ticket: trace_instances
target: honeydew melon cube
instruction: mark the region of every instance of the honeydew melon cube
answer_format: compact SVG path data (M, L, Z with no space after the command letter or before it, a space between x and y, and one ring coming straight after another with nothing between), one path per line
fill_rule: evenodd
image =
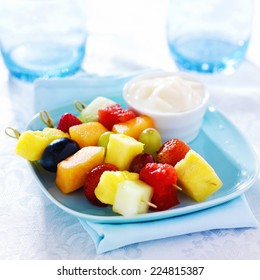
M82 122L89 122L98 121L98 110L116 104L114 101L107 98L106 97L98 96L85 108L82 110L78 117Z
M196 201L199 202L206 200L209 196L216 192L222 185L223 183L209 163L201 156L193 150L191 150L186 154L185 158L180 161L175 165L175 169L177 174L178 180L177 184L180 186L185 193Z
M95 190L95 194L98 199L103 203L113 205L114 203L115 196L117 189L119 183L124 181L127 180L134 180L139 178L139 174L137 173L130 172L126 171L104 171L101 176L98 184Z
M139 214L147 213L149 208L148 201L149 203L152 197L153 191L152 187L140 180L126 180L120 183L119 182L117 189L114 202L113 207L112 206L113 211L124 216L129 217Z
M143 152L144 148L144 144L129 136L122 134L111 134L109 140L106 153L105 162L113 164L117 166L119 170L128 170L132 161L136 155L137 155Z

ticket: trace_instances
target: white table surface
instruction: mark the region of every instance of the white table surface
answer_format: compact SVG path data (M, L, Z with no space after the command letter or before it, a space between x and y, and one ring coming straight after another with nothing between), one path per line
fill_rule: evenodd
M89 236L84 230L76 218L64 212L49 201L41 191L31 174L26 162L14 154L15 141L5 136L4 129L8 126L17 127L21 132L33 114L33 85L20 82L10 78L4 64L0 60L0 226L0 259L135 259L260 259L260 229L213 230L154 241L135 244L100 255L96 254L94 244ZM205 75L199 76L208 86L211 91L211 102L231 119L248 138L255 149L260 159L260 68L260 56L258 51L260 44L259 20L255 19L254 30L247 58L254 63L246 62L231 76L216 75L212 76ZM141 58L142 51L134 53L130 52L131 47L126 50L123 43L114 57L108 52L102 52L101 41L106 39L93 26L92 30L97 31L98 36L93 35L89 41L89 54L84 63L84 68L88 71L104 74L136 69L145 65L160 68L174 69L173 63L169 57L163 41L158 40L155 35L161 32L154 33L143 41L142 47L148 42L157 41L158 48L152 49ZM256 218L260 221L260 178L246 193L246 198ZM151 1L150 10L160 14L162 20L164 11L162 4L158 5L158 1ZM133 46L140 43L134 41L130 35L129 44ZM257 8L260 1L256 1Z

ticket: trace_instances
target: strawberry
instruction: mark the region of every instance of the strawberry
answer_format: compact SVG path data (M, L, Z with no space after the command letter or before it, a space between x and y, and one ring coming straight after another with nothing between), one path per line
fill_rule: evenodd
M119 123L124 122L136 117L136 115L133 111L126 109L122 108L119 104L114 104L116 105L109 106L98 110L99 122L103 124L108 130L112 130L113 125Z
M174 167L172 165L159 163L148 163L141 169L140 174L140 179L142 180L153 187L163 188L164 186L175 185L177 181L177 174Z
M64 132L68 133L71 126L82 124L82 122L74 115L70 113L64 113L61 117L58 123L58 124L57 128L63 131Z
M175 138L167 141L162 145L158 152L157 157L157 162L161 163L165 163L175 166L177 162L178 162L184 158L186 154L190 149L190 148L187 144L180 140Z
M86 180L84 186L84 193L87 199L93 204L97 206L106 206L106 204L104 204L100 201L97 198L94 192L99 182L100 178L104 171L118 171L118 169L115 165L107 163L103 163L105 164L101 164L93 168L87 175Z
M167 210L172 207L176 206L180 203L179 202L177 194L177 190L175 187L171 186L166 186L162 189L154 188L154 191L153 196L151 202L157 206L157 208L151 208L152 210L161 211Z
M166 210L170 208L179 204L177 196L177 189L172 185L176 185L177 179L177 175L175 169L172 165L159 163L148 163L141 169L140 174L140 179L148 184L153 187L153 194L151 202L155 204L157 207L155 210L159 211Z

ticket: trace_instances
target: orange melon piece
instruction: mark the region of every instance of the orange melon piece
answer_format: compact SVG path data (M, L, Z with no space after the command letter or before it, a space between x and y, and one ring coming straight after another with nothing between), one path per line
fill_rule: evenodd
M88 146L96 146L98 142L100 135L107 131L107 130L101 123L97 122L87 122L89 123L85 123L78 125L70 127L69 132L70 135L73 140L77 142L81 149L82 148Z
M152 118L148 116L138 116L125 122L119 123L114 125L112 129L113 132L115 133L119 133L127 135L132 137L136 139L138 139L140 134L144 129L149 128L154 128L154 122Z
M89 146L81 149L73 155L66 159L60 162L57 167L56 180L56 184L61 191L66 194L70 193L78 189L84 185L86 178L87 173L93 168L99 164L103 163L105 154L105 148L96 146Z

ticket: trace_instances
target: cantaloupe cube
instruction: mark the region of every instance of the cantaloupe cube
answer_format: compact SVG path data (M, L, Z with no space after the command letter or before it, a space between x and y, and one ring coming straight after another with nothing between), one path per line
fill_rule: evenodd
M66 194L74 191L78 189L84 185L86 178L87 173L93 168L99 164L103 163L105 152L105 148L96 146L89 146L81 149L73 155L66 159L60 162L57 167L56 184L62 192Z
M128 170L132 161L136 155L142 153L144 148L144 144L129 136L122 134L111 134L109 138L109 141L107 147L106 153L105 162L113 164L117 166L119 170Z
M77 142L81 149L82 148L88 146L96 146L98 142L98 140L101 134L107 131L107 130L101 123L97 122L87 122L89 123L85 123L78 125L77 125L70 127L69 132L70 135L73 140Z
M124 134L132 137L136 139L138 139L139 136L142 131L147 128L154 128L154 122L152 118L148 116L138 116L125 122L119 123L114 125L112 129L113 132L118 133Z
M175 169L177 174L178 180L177 185L180 186L185 193L196 201L199 202L206 200L209 196L216 192L222 185L222 182L214 170L209 164L206 160L193 150L189 150L185 157L185 158L180 161L175 165Z
M115 196L117 189L119 183L124 181L127 180L135 180L139 178L139 174L137 173L130 172L126 171L104 171L101 176L99 183L95 190L95 194L98 199L103 203L113 205L114 203Z
M43 152L48 145L53 141L60 138L68 138L69 136L68 134L58 129L54 128L45 128L41 131L32 131L30 130L23 132L19 138L15 148L15 153L30 161L33 161L40 160L42 156Z

